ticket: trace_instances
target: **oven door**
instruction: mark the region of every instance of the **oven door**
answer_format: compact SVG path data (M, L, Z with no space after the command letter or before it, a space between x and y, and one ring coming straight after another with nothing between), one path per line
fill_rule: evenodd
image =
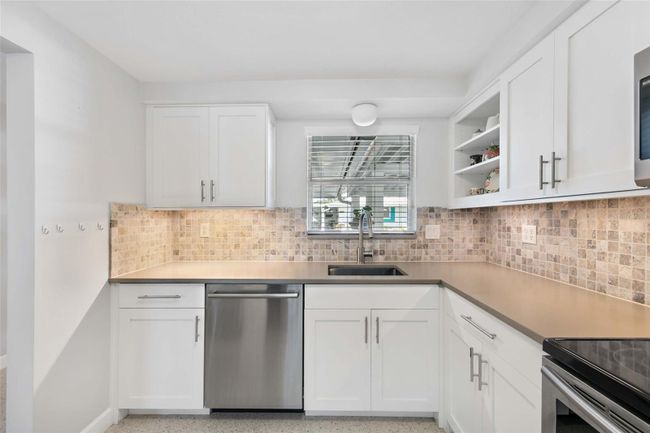
M639 418L588 385L548 358L544 358L542 370L542 433L644 433L650 431L650 426Z

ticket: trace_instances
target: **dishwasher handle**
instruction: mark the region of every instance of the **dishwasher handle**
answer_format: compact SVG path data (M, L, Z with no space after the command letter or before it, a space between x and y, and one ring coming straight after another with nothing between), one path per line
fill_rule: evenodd
M207 298L219 298L242 299L281 299L298 298L300 293L294 292L290 292L288 293L211 293L207 294Z

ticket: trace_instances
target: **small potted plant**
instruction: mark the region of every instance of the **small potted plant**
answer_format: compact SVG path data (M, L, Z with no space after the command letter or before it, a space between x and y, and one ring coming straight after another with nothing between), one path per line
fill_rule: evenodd
M485 161L493 158L499 156L500 152L500 148L499 145L490 145L483 153L483 160Z

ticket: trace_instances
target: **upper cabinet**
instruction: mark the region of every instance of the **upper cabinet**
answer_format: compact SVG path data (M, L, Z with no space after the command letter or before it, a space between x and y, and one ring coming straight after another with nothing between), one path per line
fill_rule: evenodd
M634 182L634 54L650 45L650 2L603 2L593 1L585 5L560 26L555 33L555 142L556 156L562 159L558 161L558 176L562 181L558 186L558 195L571 195L636 189Z
M458 166L452 167L451 207L467 207L494 205L530 200L556 199L637 190L634 181L634 54L650 46L650 2L628 2L592 1L587 3L548 36L507 69L498 79L500 106L500 177L499 194L487 194L479 199L463 198L470 184L459 180ZM452 144L454 148L452 161L458 161L458 118L473 105L472 101L456 115ZM487 90L494 92L494 84Z
M547 160L553 149L553 80L554 50L553 37L549 36L520 59L503 74L501 81L501 112L503 116L503 132L502 146L505 164L501 175L504 185L505 199L510 200L542 197L550 192L548 180L550 173Z
M147 108L147 206L157 208L202 207L272 207L275 193L275 120L267 105L165 106L155 105Z

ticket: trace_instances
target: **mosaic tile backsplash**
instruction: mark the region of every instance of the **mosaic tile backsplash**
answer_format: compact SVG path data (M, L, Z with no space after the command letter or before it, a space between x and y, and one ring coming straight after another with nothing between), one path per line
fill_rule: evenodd
M512 206L487 209L486 258L489 262L568 283L650 306L650 197L632 198ZM522 243L521 224L537 224L537 245Z
M209 210L153 211L136 205L113 204L111 213L112 277L169 261L250 260L257 261L271 260L280 261L356 261L357 238L341 239L315 239L306 235L306 208L284 208L268 210L227 209ZM486 252L484 212L478 210L450 210L439 208L419 208L417 218L417 236L409 239L373 239L374 261L485 261ZM442 236L437 240L424 240L424 226L428 224L440 224ZM200 237L200 226L205 223L209 224L210 232L207 238ZM152 237L159 236L159 243L152 243Z
M373 240L374 261L485 261L575 285L650 306L650 197L545 204L509 206L482 209L452 210L441 208L419 208L417 215L417 236L409 239ZM306 235L306 209L243 210L238 209L155 211L136 205L113 204L111 220L111 275L115 276L171 261L245 260L308 261L356 261L357 239L314 239ZM521 224L537 224L537 244L522 243ZM442 239L428 241L424 237L424 225L440 224ZM200 226L209 223L209 238L200 238Z

